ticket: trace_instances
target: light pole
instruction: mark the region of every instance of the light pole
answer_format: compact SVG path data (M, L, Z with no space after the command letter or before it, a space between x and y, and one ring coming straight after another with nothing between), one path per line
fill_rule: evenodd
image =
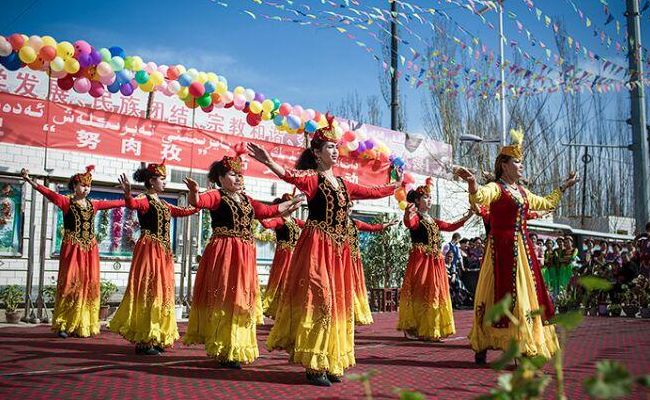
M506 108L505 91L506 87L505 82L505 39L504 34L503 11L503 2L506 0L498 0L498 4L497 9L499 21L499 65L500 79L501 83L499 88L500 112L501 138L500 143L505 146L507 144L506 123ZM487 6L475 12L480 15L481 15L492 8L492 6Z

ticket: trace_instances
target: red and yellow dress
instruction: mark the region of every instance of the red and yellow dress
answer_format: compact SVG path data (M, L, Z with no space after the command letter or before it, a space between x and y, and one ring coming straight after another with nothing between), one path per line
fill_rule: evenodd
M474 323L468 336L473 350L479 352L489 349L507 349L512 338L516 339L523 353L530 356L540 355L549 358L556 352L558 345L555 329L549 322L554 313L554 308L543 279L532 242L529 238L526 221L529 210L552 210L560 203L561 192L558 188L546 197L536 196L520 185L516 190L509 190L502 184L497 182L480 187L475 194L470 195L470 202L490 207L490 228L475 295L474 315ZM513 298L512 313L520 322L520 327L515 326L505 318L493 324L484 321L485 312L495 303L508 294ZM531 317L531 311L543 309L543 314Z
M81 337L87 337L98 334L100 330L99 314L100 302L100 278L99 253L94 232L94 215L100 210L115 208L124 206L124 200L103 201L99 200L86 200L82 203L73 201L71 196L65 196L55 192L42 185L38 185L34 187L63 212L64 233L60 250L56 297L52 319L52 331L57 332L64 332Z
M306 194L308 201L309 217L294 250L285 287L276 314L276 319L267 341L268 350L286 350L290 356L289 362L303 365L308 371L326 372L338 376L342 375L345 369L355 365L354 348L354 268L350 254L348 234L348 213L352 200L382 198L394 193L395 185L366 187L337 178L338 187L334 186L325 176L314 170L287 170L282 178Z
M196 207L210 210L213 234L202 255L196 278L187 331L183 340L185 344L204 344L208 356L216 359L221 362L236 361L243 363L252 363L259 355L256 337L256 324L258 317L259 287L256 262L256 248L252 227L253 219L265 219L278 215L278 205L268 206L239 193L239 201L219 190L211 190L199 195Z
M455 329L449 285L449 280L443 256L441 252L441 240L440 231L454 231L463 226L464 221L449 223L439 220L427 218L415 213L409 220L405 214L404 224L409 229L412 245L400 294L398 330L411 332L423 340L439 340L455 333Z
M349 232L350 248L353 267L354 308L355 325L368 325L374 322L371 313L365 280L365 278L359 245L359 231L370 232L378 232L384 229L384 224L371 224L358 220L351 219L348 226Z
M109 324L109 329L133 343L164 347L171 347L175 340L179 338L175 315L175 283L173 257L170 239L171 218L187 216L197 213L198 209L174 206L154 196L147 194L134 198L130 196L125 198L127 208L137 211L141 232L138 240L134 247L129 278L125 294L118 309Z
M274 320L280 296L283 290L287 275L293 251L300 235L301 229L305 226L305 221L295 218L278 218L263 220L260 223L267 229L274 229L276 236L276 247L273 261L270 270L267 286L262 301L263 313Z

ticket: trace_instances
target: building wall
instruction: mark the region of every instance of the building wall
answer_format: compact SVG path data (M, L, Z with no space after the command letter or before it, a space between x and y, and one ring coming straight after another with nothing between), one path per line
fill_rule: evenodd
M139 167L139 162L102 156L97 154L77 153L52 149L47 150L47 166L53 179L63 184L67 183L67 178L73 174L84 170L86 165L95 164L94 187L111 187L117 189L117 177L122 173L129 175ZM43 198L38 192L35 197L35 214L33 219L31 213L32 189L26 184L23 198L24 222L22 246L22 257L0 257L0 286L11 284L25 285L27 280L29 242L33 241L34 253L34 274L33 281L34 293L37 289L40 276L41 217ZM48 174L44 169L45 149L25 146L0 143L0 175L17 176L22 168L27 168L33 176L44 176ZM440 218L451 221L460 217L467 209L467 195L466 186L461 183L440 179L434 179L433 201L440 206ZM248 194L259 200L270 201L277 196L292 190L291 186L279 180L246 178L246 189ZM55 207L47 202L48 217L44 226L47 232L45 246L45 271L43 276L45 285L54 284L58 270L58 259L50 257L54 225ZM113 281L120 289L115 298L119 299L127 283L130 265L128 261L102 260L100 265L101 278ZM394 198L355 202L355 210L371 214L385 212L395 213L400 219L403 215ZM259 249L259 271L261 284L265 284L268 276L268 269L272 256L272 249L267 245ZM467 236L475 236L480 234L481 225L470 222L461 233ZM186 187L175 178L167 185L168 191L181 191ZM182 253L178 255L175 267L177 288L180 284ZM426 177L422 176L415 176L417 184L422 184ZM170 176L184 176L190 171L180 171L180 174L169 173ZM180 222L177 234L182 236L184 223ZM34 221L34 236L29 237L30 225ZM447 241L451 233L443 233ZM206 172L194 170L194 174ZM181 169L171 167L176 171ZM178 201L183 203L184 199Z

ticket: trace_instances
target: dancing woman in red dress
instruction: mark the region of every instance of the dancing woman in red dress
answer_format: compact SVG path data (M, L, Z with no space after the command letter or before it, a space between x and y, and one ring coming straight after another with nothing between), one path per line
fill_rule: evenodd
M286 279L293 251L301 232L305 224L304 220L289 216L284 216L260 221L264 228L274 230L276 235L276 247L273 261L270 270L267 286L262 301L263 313L268 317L275 319L277 307ZM287 193L280 198L274 200L274 203L290 200L293 196Z
M252 227L253 219L262 219L278 216L282 213L290 213L298 207L302 197L270 206L266 205L247 196L243 191L242 160L238 154L235 158L227 156L211 165L208 176L209 180L219 186L219 190L209 190L203 193L198 193L198 184L188 177L185 181L190 191L189 203L200 209L210 210L213 233L202 255L195 283L187 331L183 340L185 344L204 344L208 356L215 359L223 368L240 369L242 363L252 363L259 355L256 337L256 323L258 319L259 286L256 262L256 249Z
M87 197L91 190L93 166L88 166L86 172L73 175L67 184L71 194L66 196L57 193L42 185L35 183L29 176L27 170L23 169L21 173L25 181L41 193L63 212L64 233L60 251L56 296L52 319L52 329L61 339L69 336L86 337L99 334L100 330L99 314L100 302L100 283L99 252L94 232L94 217L98 211L124 206L124 200L103 201L99 200L88 200Z
M199 210L191 207L177 207L158 198L165 188L166 168L164 159L161 164L151 164L134 172L134 180L145 184L146 192L134 199L131 195L131 184L124 173L120 178L120 184L124 192L126 205L129 209L136 210L140 226L140 236L134 248L126 292L118 309L109 324L109 329L136 345L136 354L145 355L157 355L172 345L179 336L175 315L175 285L173 257L170 238L171 218L187 216L195 213Z
M254 144L249 144L249 154L266 166L284 181L294 185L307 196L309 215L294 251L286 284L267 343L268 350L286 350L290 356L290 362L302 365L306 370L308 383L319 386L330 386L332 382L340 382L345 369L355 365L354 348L354 268L350 254L348 232L348 214L352 200L389 197L402 182L397 182L379 186L368 187L352 183L334 175L333 166L338 162L337 137L332 123L334 118L328 116L329 125L316 131L308 149L303 152L295 169L286 169L274 161L266 150Z
M425 185L410 191L407 196L408 205L405 211L404 222L410 233L412 245L400 294L399 316L397 329L403 331L406 338L439 341L455 333L454 319L447 271L441 249L441 239L440 231L454 231L462 227L473 213L469 212L457 222L449 223L432 218L428 213L431 206L430 185Z

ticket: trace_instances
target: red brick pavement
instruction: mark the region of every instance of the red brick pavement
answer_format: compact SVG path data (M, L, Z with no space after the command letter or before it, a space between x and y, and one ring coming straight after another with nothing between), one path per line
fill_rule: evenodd
M179 342L173 350L156 357L138 357L133 354L133 347L116 335L105 330L95 339L61 339L53 337L47 326L1 328L0 333L0 398L25 399L125 399L177 398L218 399L363 399L363 389L358 382L345 381L330 388L318 388L305 384L303 371L300 367L288 364L286 354L278 352L268 353L263 345L271 325L266 324L257 331L261 354L260 360L240 371L217 369L198 346L186 347ZM358 328L356 338L357 366L349 371L353 374L376 369L377 375L371 380L374 399L398 398L394 392L396 387L419 390L429 399L466 399L488 392L490 385L494 384L497 374L488 368L476 366L466 336L471 324L471 311L456 311L457 334L443 343L427 343L407 341L395 329L396 313L375 314L375 324ZM584 398L581 386L585 377L593 373L595 361L602 359L622 360L634 374L650 373L650 320L588 317L580 328L571 335L567 346L566 373L569 400ZM631 398L648 398L648 393L637 390ZM499 354L491 351L489 358L494 360ZM186 326L181 324L181 335Z

